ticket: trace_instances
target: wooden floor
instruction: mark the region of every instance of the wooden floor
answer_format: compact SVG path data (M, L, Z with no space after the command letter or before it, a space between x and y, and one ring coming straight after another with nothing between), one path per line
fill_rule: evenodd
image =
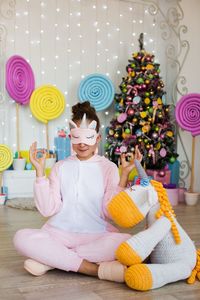
M121 284L105 281L101 281L97 279L86 276L73 273L69 273L58 270L53 270L41 277L35 277L27 273L23 268L24 257L20 256L15 250L12 244L12 239L15 232L21 228L40 228L44 221L38 212L21 210L10 208L2 205L0 208L0 299L3 300L27 300L54 299L58 300L63 299L75 300L73 299L90 300L110 299L121 300L135 299L150 300L175 300L177 299L186 300L200 299L200 282L197 282L193 285L189 285L184 282L179 282L171 284L159 289L148 292L137 292L129 289L125 284ZM195 242L197 247L200 247L200 203L198 206L190 207L183 205L178 206L175 210L179 221L187 231ZM140 231L142 225L140 225L134 232Z

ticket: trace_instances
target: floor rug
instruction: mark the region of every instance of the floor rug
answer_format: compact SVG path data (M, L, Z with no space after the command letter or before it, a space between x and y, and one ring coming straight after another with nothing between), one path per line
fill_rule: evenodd
M19 209L30 210L37 210L34 202L33 198L14 198L12 199L8 199L5 204L6 206Z

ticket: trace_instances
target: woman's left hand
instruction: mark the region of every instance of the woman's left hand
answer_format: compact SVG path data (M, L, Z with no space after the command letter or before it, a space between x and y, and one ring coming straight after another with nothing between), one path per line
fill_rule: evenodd
M121 160L121 166L122 174L126 174L128 175L132 170L135 166L134 161L134 154L132 153L122 153L121 158L120 156ZM128 157L128 161L127 159Z
M136 159L141 162L143 157L143 156L138 148L138 145L136 145L135 150L135 154L131 153L122 153L121 158L121 163L122 173L127 174L128 174L132 171L135 166L134 161ZM128 160L127 162L127 158L128 156Z

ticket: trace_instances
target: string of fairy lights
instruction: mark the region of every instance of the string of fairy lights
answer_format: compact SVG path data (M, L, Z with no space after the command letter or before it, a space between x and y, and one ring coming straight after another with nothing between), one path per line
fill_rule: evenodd
M87 64L85 64L85 70L83 62L87 59L90 64L90 57L94 56L95 65L92 67L93 73L101 73L108 76L113 82L117 89L123 75L125 75L125 67L129 58L133 52L138 50L138 37L140 33L144 32L146 46L150 48L150 51L154 52L155 24L155 17L152 16L152 22L145 27L144 25L146 16L150 17L146 6L132 2L116 0L117 6L113 1L103 0L67 0L65 1L55 0L54 5L50 5L48 0L16 0L16 10L14 20L13 18L14 37L8 29L8 43L12 45L10 53L8 45L6 56L8 57L17 53L23 56L23 50L20 46L20 43L15 43L19 39L23 41L22 29L28 40L28 44L23 45L22 47L28 47L26 60L31 64L33 60L31 56L35 52L32 50L37 49L40 54L39 65L34 69L38 71L35 75L37 83L44 84L44 78L48 80L49 68L49 60L53 64L54 82L46 82L49 84L60 87L59 82L60 78L66 77L66 85L62 87L62 91L66 98L66 111L65 116L59 118L59 125L66 125L70 115L71 106L77 99L77 87L80 82L87 75ZM86 41L85 26L86 22L95 33L95 40ZM101 113L102 117L102 129L106 126L106 120L111 119L111 110L107 109ZM50 58L48 53L47 36L54 41L54 57ZM34 31L34 35L32 34L33 24L34 14L37 14L37 20L39 19L41 23L37 27L39 32ZM50 34L47 27L43 26L49 22L54 22L54 30ZM63 63L63 70L59 70L60 60L63 58L62 51L64 51L66 59ZM90 53L90 43L96 43L96 53ZM73 54L74 42L79 49L77 58ZM34 129L37 123L32 124L33 116L29 113L31 128ZM5 132L4 141L9 142L9 132ZM79 72L75 73L72 71L75 66L79 68ZM16 142L14 140L11 146L16 151ZM127 19L130 19L132 25L127 27ZM115 10L115 20L110 12ZM115 51L110 49L114 42L115 47ZM10 99L8 104L10 105L15 102ZM65 38L65 42L61 44L63 35ZM145 32L143 28L148 28L148 32ZM20 28L23 24L27 24L27 26ZM18 22L22 18L25 22ZM93 19L89 18L92 12ZM65 18L60 18L62 13ZM79 30L73 31L73 27ZM31 8L34 3L34 10ZM15 122L15 117L11 120ZM4 126L3 121L0 126ZM60 31L64 34L59 35ZM51 18L52 14L55 18ZM60 22L64 20L64 24ZM106 32L105 36L102 32ZM53 140L52 136L49 140ZM45 128L43 132L45 135Z

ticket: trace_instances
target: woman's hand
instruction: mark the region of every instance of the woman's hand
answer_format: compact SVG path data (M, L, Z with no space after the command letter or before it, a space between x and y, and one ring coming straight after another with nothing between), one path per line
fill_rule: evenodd
M122 174L126 175L130 175L129 174L135 166L134 161L134 157L133 153L122 153L121 158L120 156L121 162L121 168ZM128 162L127 160L128 157Z
M133 169L135 166L134 160L136 159L141 162L143 157L140 151L139 150L137 145L136 144L135 151L135 155L132 153L128 153L128 154L123 153L121 156L121 173L119 186L123 187L124 188L126 187L128 182L128 178L130 173ZM126 160L127 156L129 159L129 161Z
M36 173L37 177L41 177L45 175L45 167L46 151L47 150L43 149L38 150L37 147L37 142L34 142L31 146L29 151L29 155L30 161L35 168L36 169ZM40 157L37 157L37 154L40 153Z
M134 161L136 159L141 162L143 157L143 156L138 148L138 145L136 145L135 150L135 154L131 153L125 154L124 152L121 156L121 161L122 173L129 174L135 166ZM129 159L129 161L126 160L127 156Z

